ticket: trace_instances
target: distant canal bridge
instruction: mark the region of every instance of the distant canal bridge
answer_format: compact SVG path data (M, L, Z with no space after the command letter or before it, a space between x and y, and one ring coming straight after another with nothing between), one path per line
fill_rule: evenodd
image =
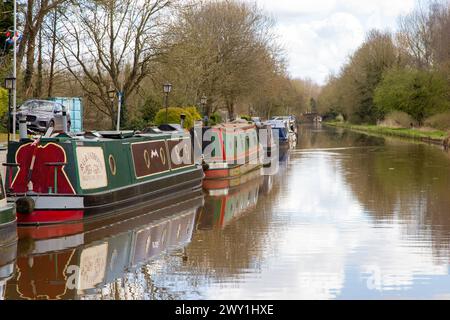
M308 123L321 122L322 120L322 118L320 114L318 113L305 113L300 116L300 122L303 123Z

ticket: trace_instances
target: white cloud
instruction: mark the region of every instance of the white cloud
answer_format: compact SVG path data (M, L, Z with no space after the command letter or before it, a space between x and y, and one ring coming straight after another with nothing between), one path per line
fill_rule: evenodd
M331 72L337 72L350 54L360 46L364 39L365 33L374 28L385 30L395 30L398 16L408 13L414 8L415 0L402 0L398 1L386 0L282 0L275 1L270 0L256 0L257 5L264 10L277 21L277 33L288 54L289 62L289 71L293 77L308 77L322 84ZM244 0L250 2L254 0Z

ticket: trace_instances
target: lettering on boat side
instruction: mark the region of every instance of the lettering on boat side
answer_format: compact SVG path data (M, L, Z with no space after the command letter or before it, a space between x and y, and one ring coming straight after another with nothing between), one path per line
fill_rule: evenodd
M135 143L131 144L131 148L136 178L140 179L154 175L170 171L170 165L166 160L167 148L165 140L161 140L157 141L151 141L140 143Z
M107 266L108 244L104 243L97 246L88 248L81 253L79 266L72 265L67 268L67 273L69 276L67 279L66 285L69 290L85 290L93 288L104 281Z
M192 150L190 138L177 138L169 140L150 141L131 144L131 148L136 178L140 179L167 172L173 170L177 170L192 166L194 165L192 158Z
M80 185L83 190L91 190L103 188L108 186L107 176L103 150L101 147L78 147L76 152L77 156L78 169L79 173Z
M174 139L168 141L168 146L170 151L171 163L171 168L175 170L178 169L193 165L191 139L187 138L184 139Z

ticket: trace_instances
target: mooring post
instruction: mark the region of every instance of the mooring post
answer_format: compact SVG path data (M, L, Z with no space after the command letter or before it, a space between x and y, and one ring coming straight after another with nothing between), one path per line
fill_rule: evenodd
M27 126L27 116L22 113L20 113L19 116L19 131L20 139L22 140L27 139L28 135Z
M63 131L64 133L68 133L68 127L67 114L67 110L65 106L63 106L62 116L63 126Z

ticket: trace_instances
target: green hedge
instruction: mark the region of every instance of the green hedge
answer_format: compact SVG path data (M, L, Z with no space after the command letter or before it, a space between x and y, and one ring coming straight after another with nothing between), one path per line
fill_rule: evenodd
M186 115L186 119L185 121L184 128L189 129L193 127L194 125L194 119L192 115L188 110L182 108L178 108L170 107L172 108L168 108L168 123L171 124L179 124L181 115L184 114ZM156 115L155 120L155 124L157 125L161 125L166 123L166 113L165 109L161 109Z

